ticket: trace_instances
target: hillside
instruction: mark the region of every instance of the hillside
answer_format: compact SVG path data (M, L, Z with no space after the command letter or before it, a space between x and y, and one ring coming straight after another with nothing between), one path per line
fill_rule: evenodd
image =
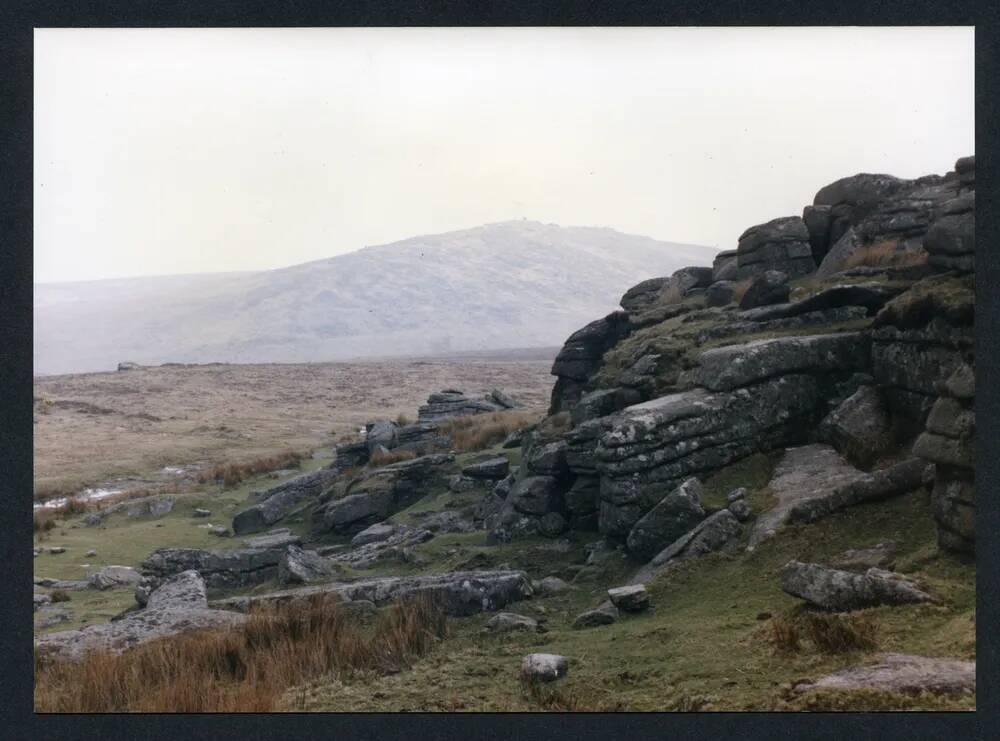
M112 370L123 359L143 364L225 362L306 362L497 349L559 346L566 335L592 316L610 311L626 288L649 274L670 273L682 266L707 261L716 251L707 247L662 242L605 228L567 227L528 221L511 221L366 248L323 260L270 271L143 278L35 285L35 374L52 374Z

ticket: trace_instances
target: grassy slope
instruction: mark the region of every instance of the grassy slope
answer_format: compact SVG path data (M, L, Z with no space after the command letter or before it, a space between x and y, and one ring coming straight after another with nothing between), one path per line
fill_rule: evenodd
M778 571L789 559L823 561L842 551L894 538L902 545L897 568L917 576L945 600L944 604L877 608L867 611L879 622L880 649L938 656L975 657L975 568L938 553L926 491L848 510L813 525L789 527L753 554L714 555L686 565L648 584L653 606L649 613L624 617L614 625L581 631L569 628L576 614L601 602L606 588L622 582L635 566L616 554L602 568L586 567L569 592L514 605L509 609L547 620L548 633L495 636L481 633L487 616L451 621L451 636L408 671L387 677L314 683L287 693L289 709L342 711L595 709L612 710L713 709L732 710L810 707L802 701L786 702L784 685L872 659L866 654L822 655L806 643L800 654L778 654L770 643L769 621L757 619L759 613L780 614L800 609L800 601L779 590ZM442 536L420 547L422 552L435 558L435 568L454 568L476 556L483 566L504 563L527 569L535 579L552 573L568 578L580 569L587 537L575 538L562 553L551 541L524 541L497 548L486 547L482 533ZM565 679L538 692L528 692L516 678L522 655L539 650L568 656L571 670ZM814 707L864 707L970 708L975 698L907 698L863 693L849 700L818 697ZM710 501L733 483L755 484L750 501L765 502L766 460L761 457L724 472L708 485Z

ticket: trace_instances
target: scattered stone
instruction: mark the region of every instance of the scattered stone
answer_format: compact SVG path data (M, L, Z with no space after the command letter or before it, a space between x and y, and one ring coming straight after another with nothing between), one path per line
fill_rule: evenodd
M52 603L51 595L35 593L33 596L33 605L35 612L43 605Z
M44 577L35 577L33 580L34 585L46 588L59 589L82 589L88 586L87 580L61 580Z
M825 609L837 611L846 611L886 604L903 604L936 601L932 596L923 591L912 581L900 574L875 568L868 569L863 575L835 569L816 564L791 561L781 571L781 587L784 591Z
M523 657L521 668L521 676L523 681L539 681L550 682L565 676L568 670L568 661L564 656L544 653L535 653Z
M486 622L485 627L488 631L496 633L502 633L518 631L533 632L540 632L540 626L537 620L529 617L514 613L506 612L500 612L493 616Z
M976 691L976 662L950 658L938 658L890 653L882 656L879 662L873 665L850 667L812 681L798 682L792 690L799 693L815 690L872 690L911 694L917 694L925 691L938 694L952 694Z
M329 579L338 573L336 566L328 560L314 551L304 550L296 545L289 545L281 556L278 565L278 580L280 584L302 584Z
M133 568L126 566L110 565L104 567L89 577L88 582L90 587L103 591L114 587L138 584L141 579L140 573Z
M619 616L619 610L609 602L595 609L584 612L577 616L572 625L572 629L586 629L610 624L615 622Z
M212 513L210 510L202 508L195 508L193 511L193 516L197 518L203 518L210 517Z
M615 607L626 612L637 612L645 610L649 607L649 597L644 584L635 584L609 589L607 592L608 596Z
M551 596L562 592L569 589L569 585L561 579L553 576L542 578L538 583L537 590L540 595L545 596Z

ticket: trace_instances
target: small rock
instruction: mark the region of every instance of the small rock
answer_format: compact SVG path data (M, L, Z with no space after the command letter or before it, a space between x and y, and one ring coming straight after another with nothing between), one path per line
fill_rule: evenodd
M728 509L736 518L740 522L745 522L752 517L752 512L748 502L744 499L738 499L729 504Z
M564 656L544 653L536 653L525 656L522 661L521 670L521 677L525 680L553 681L564 676L568 670L568 661Z
M607 593L611 601L615 607L627 612L637 612L645 610L649 607L649 597L644 585L638 584L636 585L628 585L616 588L609 589Z
M211 516L211 511L207 509L201 508L195 508L193 511L193 516L197 518L203 518Z
M221 526L214 526L209 528L208 532L213 535L220 537L227 537L229 534L229 529L225 527Z
M566 590L570 587L565 581L557 577L551 576L544 578L538 582L537 591L541 596L549 596L557 594Z
M48 553L53 554L61 554L66 552L66 548L60 546L48 547Z
M840 611L845 611L885 604L903 604L936 601L933 597L920 589L914 582L899 574L871 567L863 574L833 569L816 564L791 561L781 571L781 587L784 591L825 609Z
M89 557L87 558L93 557L97 555L97 551L94 549L90 549L85 553L85 557Z
M495 615L488 620L485 625L486 629L492 632L499 633L517 631L538 632L540 627L538 621L529 617L509 612L502 612Z
M39 594L37 593L33 595L33 604L34 610L38 610L42 605L49 604L52 602L51 596L47 594Z
M881 662L875 665L850 667L810 682L798 682L792 691L801 692L818 689L839 690L856 690L863 689L896 692L912 694L924 691L941 694L974 691L976 684L976 662L949 658L937 658L900 654L886 654L881 657Z
M600 607L580 614L574 621L572 625L573 629L583 629L607 625L615 622L619 616L619 610L609 603Z
M738 500L746 499L747 491L745 487L741 487L734 490L727 495L727 503L730 504Z
M127 566L113 565L109 565L104 567L99 571L91 575L88 580L88 585L92 588L103 591L116 586L135 584L139 583L142 577L135 569Z

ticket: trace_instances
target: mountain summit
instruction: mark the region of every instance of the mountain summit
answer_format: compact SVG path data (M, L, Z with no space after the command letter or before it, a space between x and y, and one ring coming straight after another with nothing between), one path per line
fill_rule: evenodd
M298 362L480 350L555 346L594 316L614 310L623 292L643 277L668 274L681 267L710 261L716 249L624 234L608 228L567 227L524 220L495 223L460 231L412 238L286 268L255 272L186 275L35 285L35 373L41 374L112 370L120 359L149 364L168 362Z

